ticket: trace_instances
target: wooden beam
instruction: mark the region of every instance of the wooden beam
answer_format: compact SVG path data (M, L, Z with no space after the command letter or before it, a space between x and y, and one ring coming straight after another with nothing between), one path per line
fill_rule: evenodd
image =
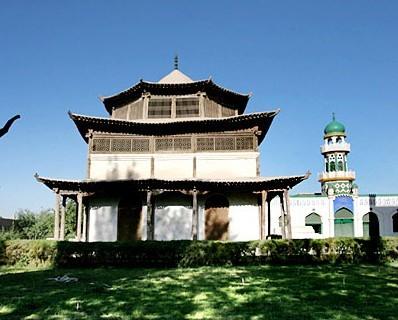
M56 193L55 195L54 222L54 238L55 240L59 240L60 228L60 207L61 197L59 193Z
M88 217L88 211L89 209L87 205L83 202L83 219L82 236L82 241L86 242L88 241L87 237Z
M271 234L271 201L267 196L267 219L268 223L267 230L267 236L268 238Z
M64 240L65 238L65 223L66 205L66 197L62 196L61 207L61 213L60 230L60 234L59 238L60 240Z
M147 190L147 240L154 240L154 211L152 199L152 192L151 190Z
M267 194L267 190L266 192L265 190L261 192L261 224L260 228L261 232L261 240L266 239L266 238L268 231L268 223L269 225L268 216L268 211Z
M284 191L284 197L286 205L287 226L287 237L288 239L292 239L292 231L291 218L290 207L290 203L289 198L288 191L286 188Z
M77 203L76 201L77 209L77 228L76 233L77 241L81 241L82 237L82 227L83 209L83 196L80 192L77 196Z
M192 239L194 240L198 240L198 210L197 193L196 189L194 189L192 195L193 196L192 199L193 202L192 207Z
M284 195L283 193L279 193L280 202L281 212L281 227L282 239L286 239L286 228L285 211L284 199Z

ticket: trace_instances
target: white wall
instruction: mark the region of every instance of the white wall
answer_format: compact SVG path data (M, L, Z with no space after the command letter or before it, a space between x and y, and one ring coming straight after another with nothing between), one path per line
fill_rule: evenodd
M242 241L257 240L260 238L259 221L259 209L255 195L243 194L234 194L227 198L230 202L229 215L229 241Z
M362 195L358 197L358 207L355 209L355 213L358 217L360 223L360 227L362 230L363 216L371 211L377 215L379 222L380 234L383 236L398 236L397 232L393 232L392 216L397 213L398 207L398 195L390 195L375 196L375 201L376 202L372 203L370 197Z
M179 154L173 153L145 154L140 155L134 154L90 154L89 178L96 180L135 179L143 179L151 177L151 160L152 156L154 160L154 177L161 179L181 179L192 178L194 175L194 157L196 157L196 176L199 178L218 178L255 177L257 174L257 160L258 152L232 152L226 153L219 152L215 153L183 153Z
M99 198L90 200L89 222L88 233L88 242L101 241L117 241L117 215L118 199L110 198L97 199Z
M184 239L191 240L192 220L192 201L189 196L176 193L159 195L156 200L155 219L155 240L182 240Z
M193 177L193 154L157 154L154 159L154 176L157 178L179 179L183 179Z
M196 174L198 178L212 178L210 179L220 178L224 179L242 177L255 177L257 174L257 160L258 152L245 152L240 153L196 153Z
M307 197L290 197L290 208L292 227L292 234L293 238L325 238L330 236L330 205L328 197L319 197L309 196ZM277 234L281 235L281 229L279 225L279 218L282 214L279 197L275 197L271 203L271 234ZM316 234L311 227L305 227L305 217L311 213L314 212L321 216L322 224L322 234Z
M329 198L325 196L319 197L315 197L310 195L307 197L291 197L290 199L293 228L293 238L318 238L320 235L313 234L304 228L305 224L305 216L312 212L316 212L321 216L322 222L322 233L321 237L334 237L334 214L333 201L334 197ZM380 236L398 236L398 233L394 233L392 227L392 216L397 212L398 206L398 196L391 196L387 195L381 196L376 195L375 203L370 203L369 196L354 196L354 237L363 237L363 216L371 211L377 214L379 222ZM280 233L278 218L280 214L278 207L278 200L274 199L272 203L274 215L272 218L272 233Z
M151 155L145 155L140 156L134 155L124 155L90 154L90 163L89 178L97 180L106 180L127 179L150 178L151 172Z

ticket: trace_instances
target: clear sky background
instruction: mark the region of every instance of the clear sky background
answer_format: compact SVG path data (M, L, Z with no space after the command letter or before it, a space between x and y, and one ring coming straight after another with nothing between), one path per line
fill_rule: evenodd
M349 158L349 166L356 171L360 193L398 193L398 1L126 1L93 1L2 1L0 7L0 127L10 117L18 113L23 116L0 141L0 216L8 217L21 207L37 210L54 206L54 193L34 180L33 173L56 178L82 179L86 173L87 146L67 114L68 110L86 115L107 116L104 107L97 97L116 93L135 84L141 78L155 82L172 70L174 53L180 56L180 70L196 80L211 78L218 84L238 92L253 93L246 112L281 109L261 147L261 174L266 176L303 174L309 169L314 175L296 188L292 192L320 192L317 175L324 167L319 148L322 143L323 129L335 111L337 120L345 124L352 151Z

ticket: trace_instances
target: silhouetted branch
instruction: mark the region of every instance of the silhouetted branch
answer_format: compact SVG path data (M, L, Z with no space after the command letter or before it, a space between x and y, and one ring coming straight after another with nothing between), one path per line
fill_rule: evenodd
M20 115L17 115L8 120L2 129L0 129L0 137L4 136L7 133L14 122L15 121L20 118Z

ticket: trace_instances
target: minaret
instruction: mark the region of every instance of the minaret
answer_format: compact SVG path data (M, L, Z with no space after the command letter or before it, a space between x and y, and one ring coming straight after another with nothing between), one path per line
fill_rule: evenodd
M355 179L355 171L349 171L348 166L347 157L350 151L350 144L346 142L345 126L336 120L333 112L333 120L324 128L324 143L321 147L321 152L324 157L324 171L319 176L319 180L321 183L322 189L322 193L326 195L352 195L357 193L357 187L353 182Z

